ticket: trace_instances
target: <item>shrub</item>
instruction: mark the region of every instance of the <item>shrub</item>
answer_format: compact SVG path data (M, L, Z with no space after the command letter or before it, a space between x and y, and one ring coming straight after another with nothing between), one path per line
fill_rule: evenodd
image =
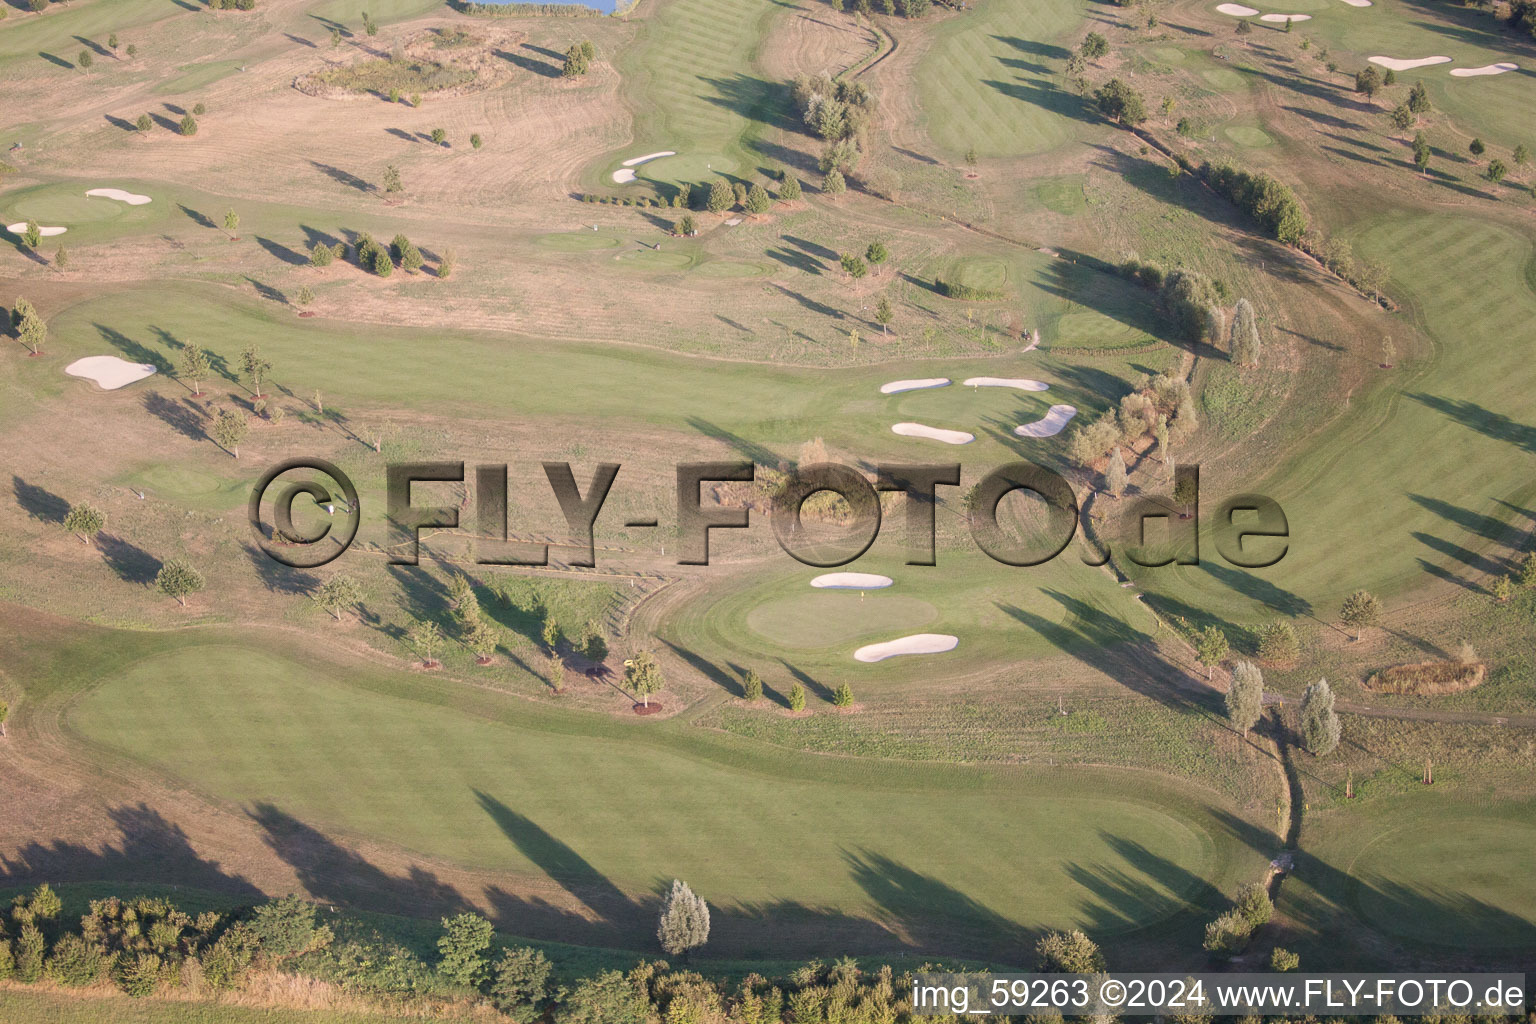
M371 268L376 275L386 279L392 274L393 266L389 253L383 247L377 247L371 254Z
M192 113L188 112L183 117L179 125L179 133L186 138L195 135L198 129L198 125Z
M803 685L797 682L792 687L788 696L788 701L790 709L795 712L799 712L804 710L806 702L805 690Z
M257 907L250 928L264 955L279 958L304 952L322 936L316 922L316 907L298 894L290 894Z
M747 669L743 679L743 690L745 699L749 701L756 701L762 697L763 689L763 681L756 671L752 669Z
M1035 949L1037 968L1042 973L1100 973L1106 970L1105 960L1097 945L1081 930L1074 930L1065 932L1051 932L1038 941Z
M840 708L846 708L851 707L854 702L854 697L850 685L844 681L834 690L833 701L834 705Z
M242 924L235 924L201 955L200 961L204 983L216 991L235 988L239 985L251 963L255 952L256 942L248 928Z
M1253 929L1268 923L1272 916L1274 907L1265 887L1258 883L1249 883L1241 888L1234 901L1234 909Z
M646 1024L652 1011L649 1002L624 975L617 971L607 971L585 979L576 986L562 1007L561 1024Z
M1276 621L1260 627L1257 632L1257 653L1260 659L1273 663L1282 663L1294 661L1299 655L1299 642L1293 627L1288 622Z
M505 950L495 969L495 973L489 987L489 993L495 1005L519 1024L532 1024L540 1015L540 1005L554 993L549 981L554 967L541 951L526 947Z
M59 939L47 960L45 972L50 979L67 986L78 987L90 984L97 980L103 972L105 961L101 953L77 934L67 933Z
M334 251L328 246L321 242L316 242L310 251L309 260L311 266L318 268L330 265L334 258Z
M939 294L952 299L971 301L995 301L1005 297L1001 291L979 288L940 278L935 278L934 287Z
M1272 236L1288 245L1296 245L1306 231L1307 223L1299 203L1289 187L1265 174L1252 174L1224 165L1203 163L1200 170L1201 176L1216 190L1261 224Z
M1247 943L1253 927L1235 910L1230 910L1207 925L1203 945L1206 950L1216 955L1232 956L1240 953Z
M163 963L162 959L154 953L142 952L132 957L119 959L114 972L119 987L128 995L137 998L147 997L153 993L159 981Z
M493 927L489 921L475 913L462 913L455 916L442 918L444 933L438 940L437 945L441 956L438 966L439 973L457 984L476 987L488 976L488 963L485 955L493 936Z

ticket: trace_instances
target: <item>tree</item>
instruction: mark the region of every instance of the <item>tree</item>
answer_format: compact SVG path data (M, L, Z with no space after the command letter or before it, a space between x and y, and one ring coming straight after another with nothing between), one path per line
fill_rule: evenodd
M840 258L841 267L852 279L857 280L867 275L867 267L862 258L856 254L843 254Z
M459 985L477 987L488 978L488 963L485 953L490 947L494 932L491 922L477 914L467 912L442 919L443 933L436 942L440 957L437 968L440 975Z
M316 591L315 598L322 608L329 613L339 622L343 611L361 602L363 595L361 586L354 578L344 573L337 573L323 582Z
M661 947L668 955L679 956L701 947L707 942L710 929L710 914L706 902L694 893L684 881L674 879L672 886L664 901L657 932Z
M479 620L470 629L465 638L465 643L476 657L479 664L489 664L500 641L499 632L485 620Z
M436 656L441 649L445 640L442 630L434 621L420 621L412 630L407 638L410 645L421 658L423 665L430 668L440 664Z
M529 946L504 951L496 966L489 988L490 997L499 1010L511 1017L516 1024L533 1024L540 1016L540 1006L554 993L550 981L554 967L544 953Z
M790 710L797 713L804 710L806 702L805 688L801 683L797 682L791 688L788 697L788 702Z
M1281 663L1294 661L1299 656L1299 643L1293 628L1288 622L1277 621L1261 626L1257 632L1258 650L1258 657L1266 662Z
M256 908L250 926L264 956L277 958L291 956L307 951L326 931L316 924L316 905L295 893L268 902Z
M1424 114L1430 110L1431 106L1426 87L1422 81L1416 81L1410 90L1407 102L1410 110L1416 114Z
M663 688L664 680L660 666L650 651L640 651L634 657L625 660L625 684L641 699L644 706L649 707L649 696Z
M1395 71L1389 68L1383 75L1382 83L1384 87L1390 87L1396 84L1397 80Z
M843 682L834 690L833 699L834 706L841 708L848 708L852 706L854 702L854 696L850 686L847 682Z
M1261 349L1261 343L1255 311L1248 299L1240 298L1237 302L1230 332L1230 354L1233 361L1244 366L1253 367L1258 365Z
M566 52L562 69L562 76L569 78L585 75L588 71L590 62L580 44L572 44Z
M436 127L431 130L430 135L431 140L435 145L444 146L446 143L446 133L444 129L440 127Z
M877 303L874 316L877 323L881 325L883 334L888 332L889 325L894 320L894 310L888 298L882 295Z
M105 527L106 515L92 505L85 503L79 503L71 506L63 521L63 528L68 532L76 534L86 546L90 546L93 537Z
M1490 585L1490 595L1500 603L1507 603L1512 597L1514 593L1514 587L1508 577L1501 576L1494 579Z
M198 125L193 114L188 111L183 117L179 124L179 133L186 138L195 135L198 129Z
M249 381L256 398L262 398L262 379L271 368L272 363L261 356L255 345L248 345L242 352L240 359L241 371Z
M1363 628L1374 624L1380 615L1381 607L1379 600L1372 594L1362 589L1354 592L1345 599L1341 608L1341 620L1354 631L1354 641L1359 639Z
M1512 158L1515 164L1522 167L1530 161L1530 151L1525 144L1519 144L1513 149Z
M222 409L216 414L212 429L213 440L228 451L237 459L239 458L239 445L248 432L249 426L244 415L228 409Z
M68 268L69 259L66 247L62 243L57 250L54 257L53 263L56 269L62 272Z
M1480 157L1486 152L1486 146L1480 138L1474 137L1469 144L1469 152L1475 157Z
M1502 159L1495 158L1490 163L1487 169L1486 174L1487 179L1496 184L1502 181L1508 172L1508 167Z
M779 189L779 199L784 202L798 201L802 194L802 186L797 176L789 175Z
M42 931L34 924L29 923L22 927L16 940L15 962L14 975L16 980L26 983L36 983L43 975L46 944Z
M1293 971L1299 967L1300 960L1299 955L1281 947L1276 947L1271 951L1270 966L1271 971L1282 973Z
M403 184L399 170L396 165L390 164L385 167L383 174L383 181L385 192L389 194L403 192Z
M8 718L10 710L9 704L5 700L0 700L0 737L6 736L5 729L5 723ZM1 971L0 975L4 975Z
M707 196L706 209L712 213L722 213L729 209L734 203L734 193L729 183L722 179L716 179L711 185Z
M204 115L207 111L206 105L201 100L194 105L192 110L193 114L200 117Z
M238 232L240 221L239 215L232 207L226 211L223 220L224 228L231 236L233 240L238 240Z
M141 133L147 133L152 129L153 125L152 119L148 113L143 113L137 119L135 123L136 130Z
M1415 135L1412 145L1415 165L1421 174L1426 172L1433 151L1421 131Z
M1234 30L1237 35L1248 35L1252 33L1252 25L1247 19L1240 19L1237 23Z
M750 668L745 671L743 682L743 693L746 700L751 701L757 701L762 697L763 689L763 681L756 671Z
M1147 118L1144 101L1139 92L1119 78L1114 78L1094 92L1096 104L1101 113L1112 120L1125 125L1134 126L1144 122Z
M1127 469L1119 446L1115 445L1112 449L1107 467L1105 471L1105 485L1107 490L1113 497L1118 498L1122 495L1127 485Z
M12 311L12 320L20 340L34 356L39 353L47 338L47 325L27 300L18 298L17 302Z
M444 251L440 257L438 265L435 271L435 276L440 280L447 279L451 274L456 262L456 254L454 250L450 249Z
M194 395L200 395L201 380L207 377L211 370L210 362L206 350L194 345L187 345L183 351L178 375L191 382Z
M1536 551L1526 553L1516 570L1515 577L1515 583L1523 589L1529 589L1536 586Z
M474 150L479 150L483 144L483 137L478 133L472 133L469 140L471 145Z
M560 1007L561 1024L645 1024L654 1017L654 1011L647 997L621 972L612 969L582 980Z
M1369 65L1357 73L1355 79L1355 90L1367 96L1368 100L1372 100L1382 86L1381 75L1374 65Z
M79 54L77 60L80 67L84 70L88 71L94 62L91 52L87 49L82 49Z
M821 190L825 195L834 196L843 194L846 190L846 181L841 171L834 167L825 174Z
M963 161L969 166L975 167L979 160L979 156L976 147L972 143L968 148L963 156Z
M582 652L588 660L596 664L605 662L609 654L608 644L598 623L594 620L588 622L584 628L580 647Z
M691 237L697 234L698 229L695 220L691 214L684 214L676 223L674 227L674 233L679 236L684 237Z
M770 209L772 201L766 190L759 184L753 184L748 192L744 205L746 212L753 215L760 215L766 213Z
M580 44L580 48L583 58L589 63L595 59L595 45L589 40L583 40Z
M1241 729L1245 738L1262 715L1263 705L1263 678L1260 669L1250 661L1245 660L1235 663L1231 683L1225 696L1225 705L1228 718L1234 727Z
M128 44L126 51L128 58L133 59L137 54L137 48L135 44Z
M1232 956L1242 952L1253 930L1236 910L1229 910L1207 925L1203 945L1206 950L1215 955L1222 956Z
M401 267L408 272L413 272L424 265L424 259L420 251L402 232L396 235L391 244L391 251L394 258L399 260Z
M1404 131L1412 127L1416 118L1405 101L1393 109L1388 117L1395 130Z
M206 584L202 574L185 559L170 559L163 564L155 578L155 585L160 592L175 599L185 608L187 596L202 590Z
M1098 946L1083 931L1050 932L1037 942L1035 949L1037 970L1043 973L1095 974L1106 971L1106 962Z
M31 249L36 250L41 243L41 229L35 220L28 220L23 229L23 241Z
M1307 750L1316 756L1326 755L1337 747L1340 737L1340 723L1334 709L1334 695L1326 679L1321 679L1308 687L1303 696L1300 712L1300 727L1302 739Z
M111 32L109 35L108 45L110 49L116 51L119 46L118 36L115 32Z
M1089 60L1094 60L1106 55L1109 51L1107 40L1102 34L1095 32L1089 32L1079 48L1079 53Z
M553 692L558 693L563 691L566 667L564 658L556 651L551 650L547 657L547 667L546 678Z
M1195 644L1198 660L1208 669L1208 679L1212 678L1214 667L1227 657L1230 649L1228 641L1224 633L1216 625L1209 625L1195 635Z

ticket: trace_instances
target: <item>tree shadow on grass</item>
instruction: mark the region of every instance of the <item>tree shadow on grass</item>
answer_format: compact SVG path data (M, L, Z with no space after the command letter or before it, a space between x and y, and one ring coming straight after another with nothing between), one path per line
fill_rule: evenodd
M177 208L186 216L199 226L211 229L217 227L211 218L183 204L178 203Z
M562 77L564 59L563 55L558 58L561 63L555 65L512 51L501 49L493 49L492 54L519 67L545 78L556 79ZM536 50L541 49L528 44L522 45Z
M109 568L125 582L147 585L153 582L162 565L161 560L143 549L113 534L103 533L97 536L97 544Z
M191 440L200 441L207 439L206 426L207 420L206 413L188 398L176 402L157 392L145 392L141 401L145 411L159 419L181 435Z
M702 434L713 439L726 443L744 458L758 465L777 467L783 459L780 455L760 444L745 438L700 417L692 416L687 419L688 426Z
M74 64L54 54L43 51L39 51L37 56L63 69L72 70L76 67Z
M310 160L310 165L336 182L366 194L371 194L377 191L374 185L355 175L340 168L314 160Z
M13 474L12 481L13 490L18 504L29 516L43 522L58 525L63 523L70 509L70 503L62 497L40 486L32 484Z
M663 645L673 652L677 657L711 682L733 696L744 696L744 691L737 680L728 672L701 656L664 638L660 638Z
M319 588L320 580L316 575L305 570L288 566L276 561L255 545L247 544L244 549L258 577L269 592L291 596L311 596Z
M129 360L152 365L162 374L171 374L174 370L164 354L130 338L126 335L110 327L97 323L92 323L103 340L120 350Z
M302 266L308 264L308 256L270 239L260 236L254 236L257 243L271 255L286 264L292 266Z
M1490 438L1513 445L1528 453L1536 453L1536 427L1518 422L1503 414L1493 412L1474 402L1417 392L1405 396L1441 413L1458 423Z

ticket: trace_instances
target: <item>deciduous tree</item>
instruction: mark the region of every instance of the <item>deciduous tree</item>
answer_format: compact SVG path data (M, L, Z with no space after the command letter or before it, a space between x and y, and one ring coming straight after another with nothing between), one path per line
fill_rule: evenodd
M228 409L220 409L215 417L211 432L214 440L231 453L234 458L239 459L239 446L248 432L249 426L244 415Z
M160 592L175 599L185 608L187 596L205 589L205 580L202 574L188 561L177 557L164 562L155 578L155 585Z
M649 696L661 690L665 684L662 672L652 653L648 651L640 651L624 662L626 686L641 699L644 706L648 707Z
M415 626L408 637L411 646L421 658L424 666L431 667L438 665L437 654L441 649L445 639L441 629L434 621L422 621Z
M1316 756L1323 756L1335 749L1340 739L1340 723L1334 709L1334 695L1326 679L1320 679L1304 692L1300 710L1300 729L1303 742L1307 750Z
M324 581L316 591L315 598L318 603L339 622L341 618L342 612L360 603L363 597L361 585L351 576L344 573L336 573Z
M710 914L706 902L694 893L688 885L680 880L674 880L664 902L658 925L658 939L663 950L670 956L684 955L706 944L710 930Z
M1208 669L1208 679L1212 678L1214 667L1227 657L1230 649L1228 641L1221 629L1213 624L1206 627L1198 632L1195 637L1195 644L1198 660Z
M1232 360L1242 366L1253 367L1258 365L1261 352L1261 343L1255 310L1247 298L1240 298L1237 302L1231 327L1229 342L1229 347Z
M106 514L88 503L79 503L71 506L62 524L65 530L78 536L85 545L90 546L93 538L104 528L106 521Z
M489 963L486 956L494 935L494 929L490 921L475 913L463 913L442 919L443 933L436 942L440 956L437 969L441 975L458 985L477 987L489 976Z
M1354 592L1347 597L1342 605L1340 615L1342 621L1352 629L1355 641L1359 639L1362 629L1375 623L1380 615L1381 607L1380 603L1374 595L1362 589Z
M211 373L211 365L207 351L198 346L189 344L184 347L179 370L180 376L190 382L194 395L200 395L201 381Z
M1245 738L1252 727L1258 722L1263 710L1263 676L1258 666L1244 659L1234 666L1231 683L1225 696L1225 706L1228 717L1233 726L1241 730Z

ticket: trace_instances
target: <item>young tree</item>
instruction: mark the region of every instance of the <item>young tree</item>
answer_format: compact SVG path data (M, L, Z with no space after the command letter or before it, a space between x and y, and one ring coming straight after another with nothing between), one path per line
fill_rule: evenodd
M486 955L494 935L494 928L488 920L475 913L463 913L442 919L443 932L437 942L440 957L437 967L439 974L456 984L476 988L488 978L489 964Z
M721 213L730 209L735 200L734 193L729 183L722 179L716 179L711 185L707 196L706 209L712 213Z
M153 124L152 119L148 113L143 113L137 119L135 123L136 130L141 133L147 133L152 130Z
M1245 36L1252 34L1252 25L1247 19L1242 19L1237 22L1234 30L1235 34Z
M1382 80L1383 87L1389 87L1394 86L1397 82L1395 71L1389 68L1384 74Z
M8 718L10 710L9 704L5 700L0 700L0 739L6 735L5 728L5 723Z
M697 225L694 218L691 214L684 214L677 222L674 227L674 233L679 236L684 237L691 237L697 234Z
M1368 100L1372 100L1382 87L1381 75L1374 65L1369 65L1357 73L1355 79L1355 87L1356 91L1366 95Z
M91 52L87 49L82 49L78 56L77 61L82 70L89 71L94 62Z
M1271 951L1270 964L1270 970L1279 974L1296 970L1299 966L1300 959L1298 954L1280 947L1276 947Z
M1321 679L1308 687L1304 693L1300 711L1300 727L1302 739L1307 750L1316 756L1326 755L1337 747L1340 737L1340 723L1334 709L1334 695L1326 679Z
M1362 629L1375 623L1380 615L1381 607L1379 600L1372 594L1362 589L1354 592L1345 599L1341 608L1341 620L1353 630L1353 640L1359 640Z
M1261 351L1261 340L1259 335L1256 315L1252 305L1247 298L1240 298L1237 302L1230 333L1230 353L1233 361L1243 366L1253 367L1258 365Z
M846 181L841 171L834 167L825 174L821 190L825 195L834 196L843 194L846 190Z
M874 316L877 323L881 325L883 334L887 334L889 326L894 318L894 310L888 298L882 295L877 303Z
M972 143L968 148L963 156L963 160L967 166L974 167L979 161L979 156L976 147Z
M489 664L500 641L499 632L488 622L479 619L470 629L465 639L466 644L481 665Z
M336 573L323 582L316 591L315 598L322 608L333 616L337 622L341 621L342 612L360 603L363 595L361 586L354 578L344 573Z
M710 914L706 902L694 893L686 883L675 879L665 899L659 921L657 935L662 949L670 956L684 955L704 945L708 940L710 928Z
M1490 163L1486 172L1486 176L1489 181L1496 184L1502 181L1508 172L1508 167L1502 159L1495 158Z
M1112 120L1125 125L1134 126L1144 122L1147 118L1144 100L1139 92L1119 78L1114 78L1095 91L1095 103L1102 114Z
M1486 146L1480 138L1474 137L1469 144L1469 152L1475 157L1480 157L1486 152Z
M1515 164L1522 167L1530 162L1531 155L1528 147L1524 144L1518 144L1514 149L1512 153L1512 158Z
M750 668L745 671L743 679L743 693L746 700L755 702L762 697L763 689L763 681L756 671Z
M799 200L802 195L802 187L798 177L790 174L784 181L779 190L779 199L784 202L791 202Z
M566 667L564 658L556 651L551 650L547 657L547 670L546 677L552 691L556 693L563 693Z
M248 345L242 352L240 359L241 371L250 383L255 398L262 398L262 382L263 378L271 368L272 364L261 356L255 345Z
M109 33L108 47L114 51L118 50L119 44L117 34L114 32Z
M871 266L877 268L886 262L889 257L889 250L883 242L877 240L870 243L866 249L864 257Z
M1285 663L1294 661L1299 655L1299 642L1292 626L1288 622L1277 621L1261 626L1257 632L1259 658L1267 662L1276 663Z
M456 263L456 251L449 249L443 252L434 273L439 280L447 279L451 274Z
M770 209L772 201L766 190L759 184L753 184L748 192L744 205L745 212L754 215L760 215L766 213Z
M1235 663L1231 683L1225 696L1225 706L1228 718L1234 727L1241 729L1245 738L1262 715L1263 707L1263 678L1260 669L1250 661L1245 660Z
M220 409L215 418L211 432L214 440L222 447L229 451L237 460L239 457L239 446L248 432L249 426L245 416L232 410Z
M1091 61L1106 55L1109 51L1107 40L1103 35L1097 32L1089 32L1080 46L1078 52Z
M571 78L587 74L589 68L589 60L586 56L580 44L573 44L566 52L562 69L562 77Z
M385 167L383 174L383 181L385 192L389 194L403 192L403 184L399 170L396 165L390 164Z
M54 267L61 272L68 269L69 259L67 249L62 243L57 250L54 257L53 262Z
M191 383L194 395L200 395L201 381L211 373L211 365L206 350L194 345L188 344L183 350L179 371L180 375Z
M1421 174L1426 173L1432 153L1431 148L1422 132L1416 134L1412 144L1415 165Z
M1228 641L1224 633L1216 625L1209 625L1195 635L1195 644L1198 660L1208 669L1208 679L1212 678L1214 667L1227 657L1230 649Z
M23 242L31 249L36 250L41 243L41 229L37 222L33 220L28 220L25 224L23 230Z
M200 101L193 106L192 111L195 116L201 117L207 112L207 108L204 102Z
M19 298L12 310L12 320L20 341L25 345L34 356L40 353L42 344L46 343L47 335L46 323L27 300Z
M186 560L176 558L165 561L156 576L155 583L158 590L167 596L175 598L182 606L186 606L186 598L192 594L201 591L205 585L205 580L202 574Z
M589 40L583 40L580 44L580 49L584 60L589 63L595 59L595 45Z
M863 278L867 273L867 267L862 258L856 254L851 253L840 256L840 262L841 266L851 279L856 280Z
M422 621L417 624L409 635L408 639L411 646L421 658L423 665L430 668L439 665L436 655L441 649L445 639L441 629L434 621Z
M532 1024L540 1018L542 1005L555 993L550 981L554 966L542 952L530 947L521 947L514 949L506 949L496 966L494 976L489 986L489 994L494 1004L517 1024Z
M478 133L472 133L470 137L470 143L473 149L478 151L483 145L483 137Z
M198 125L193 114L188 111L183 117L179 124L179 133L186 138L195 135L198 129Z
M1100 949L1086 934L1078 929L1065 932L1051 932L1041 938L1035 948L1037 970L1042 973L1096 974L1106 971L1106 962Z
M665 681L660 667L650 651L640 651L634 657L625 660L625 684L641 699L644 706L649 707L649 696L663 688Z
M71 506L62 524L66 531L77 535L86 546L91 546L92 539L104 528L106 521L105 513L87 503L80 503Z
M430 135L431 141L438 146L442 146L446 144L446 132L442 127L432 128Z
M1431 106L1426 87L1422 81L1416 81L1410 90L1407 102L1410 110L1416 114L1424 114L1430 110Z
M126 48L127 56L131 59L135 58L138 52L135 44L129 44Z
M848 708L852 706L854 702L854 696L850 686L847 682L843 682L834 690L833 699L834 706L841 708Z
M300 308L309 306L313 302L315 297L311 288L307 285L301 285L296 295L296 303Z
M797 713L804 710L806 702L805 688L801 683L797 682L792 686L788 696L788 704L791 711Z

